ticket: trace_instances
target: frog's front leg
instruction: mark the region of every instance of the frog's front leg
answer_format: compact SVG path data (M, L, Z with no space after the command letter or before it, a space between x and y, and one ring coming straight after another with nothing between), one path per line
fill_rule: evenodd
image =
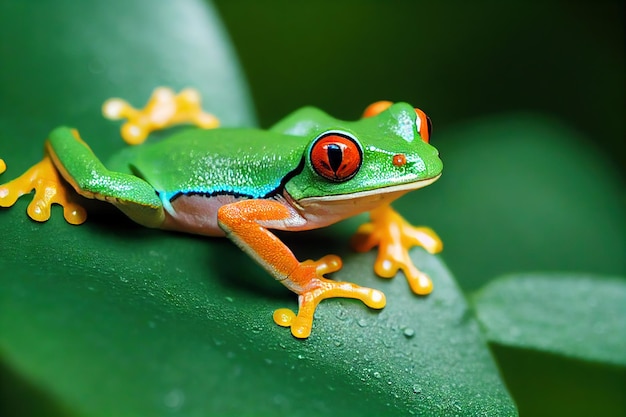
M410 287L413 292L420 295L425 295L431 293L434 285L428 275L416 268L409 256L408 251L412 246L421 246L430 253L439 253L443 248L442 241L432 229L425 227L415 227L410 224L388 205L384 205L370 212L371 222L362 225L353 237L351 243L354 249L360 252L366 252L378 245L379 251L374 268L376 273L381 277L388 278L394 277L398 270L402 269L406 276Z
M52 131L45 143L45 155L43 160L16 179L0 187L0 206L8 207L13 205L19 197L35 189L35 195L28 209L28 214L33 220L46 221L50 216L50 207L54 202L63 206L66 220L70 223L79 224L86 220L85 210L73 201L76 193L88 198L111 202L133 220L148 227L157 227L162 224L164 217L162 204L153 187L145 181L132 175L107 170L81 138L76 130L65 127L61 127Z
M384 307L386 301L383 292L349 283L325 279L324 274L334 272L341 268L341 259L334 255L327 255L316 261L310 260L299 262L287 246L267 229L289 229L289 225L295 224L303 220L296 211L278 201L253 199L241 201L223 206L218 210L218 221L227 236L261 265L280 282L299 296L299 310L297 315L286 309L278 309L274 315L275 322L281 326L290 327L293 336L304 339L310 335L314 312L319 302L327 298L341 297L358 299L370 307L379 309Z
M35 194L27 209L27 215L35 221L44 222L50 218L52 204L57 204L63 206L64 217L67 222L75 225L82 224L86 219L86 213L83 207L76 202L76 195L68 184L62 179L47 152L43 159L32 167L19 177L5 184L0 185L0 207L11 207L23 195L35 190ZM4 162L0 159L0 174L6 169Z

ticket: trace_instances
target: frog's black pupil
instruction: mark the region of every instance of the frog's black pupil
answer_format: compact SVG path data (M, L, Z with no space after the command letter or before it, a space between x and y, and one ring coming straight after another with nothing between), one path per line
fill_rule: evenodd
M341 165L343 157L343 153L341 147L336 144L329 144L326 149L327 150L328 160L333 171L333 172L337 172L337 171Z
M426 117L427 121L427 125L428 137L430 138L432 134L432 122L429 116Z

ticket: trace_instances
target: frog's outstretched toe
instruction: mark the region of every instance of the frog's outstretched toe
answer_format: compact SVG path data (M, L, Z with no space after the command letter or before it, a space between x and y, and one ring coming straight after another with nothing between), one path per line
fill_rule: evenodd
M171 88L160 87L155 90L143 109L136 109L124 100L117 98L108 99L103 105L102 110L104 117L113 120L124 119L128 121L121 127L121 135L125 142L131 145L137 145L143 143L151 132L179 124L191 123L203 129L215 128L219 126L219 120L213 115L202 111L200 94L195 89L184 89L177 95Z
M303 284L297 288L291 288L298 294L299 308L297 315L288 309L280 309L276 310L273 317L276 324L286 327L291 327L292 335L298 338L307 338L311 333L314 312L318 304L324 299L337 297L358 299L371 308L380 309L384 307L386 303L385 295L380 291L373 289L359 286L355 284L330 280L323 277L324 274L334 272L340 269L342 264L340 258L334 255L328 255L316 261L309 260L300 263L300 265L288 278L296 284Z
M425 227L415 227L411 225L389 206L383 206L371 212L371 222L361 225L351 240L352 247L357 251L364 252L369 250L378 245L379 251L374 267L375 273L384 278L392 278L400 269L404 272L411 289L415 294L426 295L432 292L433 288L432 282L428 275L416 268L407 251L414 246L420 246L424 248L430 253L439 253L443 248L443 242L432 229Z
M49 156L46 155L43 160L36 164L19 177L5 184L0 185L0 207L12 207L21 196L35 190L33 198L27 209L28 216L35 221L44 222L50 218L51 204L58 204L63 207L65 220L71 224L80 225L87 219L86 211L74 200L75 194L69 185L64 182Z

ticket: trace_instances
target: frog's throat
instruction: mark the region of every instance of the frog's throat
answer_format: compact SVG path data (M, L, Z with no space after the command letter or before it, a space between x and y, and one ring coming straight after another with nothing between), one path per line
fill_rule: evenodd
M308 230L327 226L361 213L370 211L390 203L410 191L424 187L436 181L440 175L435 177L419 181L370 190L346 194L318 197L309 197L294 201L288 193L282 194L288 204L296 210L304 221L301 225L288 227L284 230Z
M379 206L382 203L388 203L411 191L425 187L433 183L440 178L441 174L434 177L418 181L369 190L345 194L303 198L296 203L303 208L312 205L323 205L344 204L350 202L361 205L361 204L374 203Z

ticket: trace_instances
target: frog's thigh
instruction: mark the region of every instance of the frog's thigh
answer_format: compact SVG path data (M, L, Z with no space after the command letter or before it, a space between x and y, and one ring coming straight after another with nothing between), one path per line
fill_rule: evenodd
M305 221L286 206L276 201L259 199L251 199L225 205L218 210L218 222L228 237L273 275L277 279L293 290L284 280L298 265L299 263L289 248L272 233L267 228L288 230L288 224L295 224Z
M81 195L88 198L93 198L112 203L133 220L148 227L158 227L163 223L164 215L162 204L153 187L145 181L132 175L110 171L101 163L88 146L79 136L77 131L66 127L54 129L46 143L46 149L56 167L62 175L74 188Z

